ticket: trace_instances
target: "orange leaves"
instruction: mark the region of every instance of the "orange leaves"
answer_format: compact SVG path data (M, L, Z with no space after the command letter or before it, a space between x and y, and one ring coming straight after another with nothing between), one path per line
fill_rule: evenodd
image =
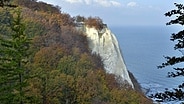
M22 6L26 7L35 11L42 11L47 12L50 13L48 12L53 13L60 13L60 7L51 5L52 4L48 4L43 2L37 2L37 0L14 0L15 3L21 6Z
M98 93L98 89L99 91L98 86L100 85L99 81L97 81L94 74L93 74L89 76L88 75L84 78L82 77L77 78L76 85L76 90L78 94L77 93L78 97L77 95L77 101L85 104L88 103L90 103L91 102L93 98L97 97ZM89 73L92 73L92 71L90 72L89 70Z
M63 13L59 13L57 8L55 8L42 2L37 4L34 0L15 0L23 6L27 6L29 8L23 8L22 10L27 29L26 28L26 33L29 37L33 37L31 49L28 51L31 53L28 68L25 73L31 75L31 77L25 81L29 81L29 86L26 87L26 95L30 95L31 103L40 104L42 103L47 104L106 104L125 104L123 103L135 104L139 103L142 104L146 101L143 97L136 92L132 90L127 90L120 86L115 79L115 76L111 74L107 74L103 68L103 64L101 60L100 56L94 54L92 55L90 51L86 37L82 32L77 31L73 25L74 20L69 14ZM79 18L75 21L81 22L85 22L88 26L97 28L99 30L103 29L104 24L103 24L102 20L98 17L85 19L84 17L76 17ZM55 13L51 13L52 10Z
M101 78L98 71L88 70L87 74L86 72L86 77L78 77L76 80L76 89L77 93L78 97L77 95L77 101L80 103L84 103L84 104L88 103L86 104L93 102L94 99L98 99L103 100L104 96L103 95L109 90L104 90L104 88L107 89L105 84L104 83L106 82L102 82L105 80L101 80Z
M94 17L88 17L90 18L86 19L85 24L90 27L94 27L98 30L102 30L104 25L102 19L98 18L100 17L96 17L92 18Z
M60 59L64 54L63 50L61 50L63 49L57 46L52 46L54 47L49 47L41 48L40 51L37 52L34 57L34 63L36 66L43 67L49 69L56 69L58 62Z
M152 101L147 99L145 96L140 93L139 93L134 90L128 90L120 89L122 90L114 88L112 91L111 89L110 96L111 94L110 98L110 102L114 104L152 104Z

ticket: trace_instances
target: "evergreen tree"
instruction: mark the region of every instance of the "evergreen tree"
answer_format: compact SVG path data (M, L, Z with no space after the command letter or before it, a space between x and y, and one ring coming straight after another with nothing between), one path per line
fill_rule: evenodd
M12 5L11 2L13 0L0 0L0 7L6 7L4 6L9 7L18 7L16 5Z
M164 67L176 65L181 64L184 62L184 51L183 53L184 45L184 30L182 30L175 34L174 32L172 35L170 40L176 42L174 49L179 51L181 52L181 56L171 56L173 57L167 56L165 57L166 61L165 63L161 63L163 64L157 67L160 68L164 68ZM179 88L175 88L171 91L167 90L166 91L162 93L158 93L154 95L151 95L151 97L158 98L160 102L166 101L179 100L184 100L184 83L182 83L182 84L177 87ZM176 10L172 10L166 13L165 12L165 16L171 17L172 16L176 16L175 19L172 20L167 23L166 25L170 25L177 24L182 26L183 28L184 22L184 6L183 4L179 4L175 3L175 5L177 8ZM175 72L170 72L168 73L168 77L183 77L184 75L184 67L176 67L178 68L174 68Z
M23 23L22 24L22 19L20 9L16 10L15 14L16 16L11 20L10 18L10 25L11 33L13 34L1 34L0 39L0 96L0 103L3 104L11 104L18 103L23 104L24 101L26 97L25 96L25 89L24 89L27 84L26 81L27 76L26 75L26 70L25 65L27 62L28 55L27 50L29 49L30 39L28 39L24 33L25 27ZM10 16L12 15L7 11L7 12L11 18L14 15Z

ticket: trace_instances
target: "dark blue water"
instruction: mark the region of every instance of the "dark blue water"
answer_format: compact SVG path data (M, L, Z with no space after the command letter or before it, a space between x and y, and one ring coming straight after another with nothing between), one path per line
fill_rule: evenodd
M166 88L172 88L176 87L183 81L182 77L176 78L169 78L168 79L167 74L169 71L173 71L173 69L172 69L174 66L163 68L165 69L157 69L157 66L164 62L165 62L165 60L163 56L173 56L173 55L177 56L181 56L182 54L178 51L174 50L174 44L170 39L170 35L175 32L179 31L180 30L172 27L150 27L152 26L148 27L144 26L146 27L110 27L110 28L117 38L122 51L125 62L129 71L133 73L136 78L148 95L157 92L162 91ZM184 66L184 64L180 64L180 66Z

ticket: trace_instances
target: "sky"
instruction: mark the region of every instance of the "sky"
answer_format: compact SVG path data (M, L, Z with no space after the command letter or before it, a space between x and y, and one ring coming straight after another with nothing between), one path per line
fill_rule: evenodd
M61 11L65 13L69 13L71 16L75 16L79 15L87 17L91 16L94 17L100 17L103 21L103 22L109 26L165 26L166 22L167 22L172 18L166 17L165 18L164 13L173 9L175 9L174 3L183 3L184 5L184 0L38 0L41 1L46 2L50 4L56 5L61 7Z

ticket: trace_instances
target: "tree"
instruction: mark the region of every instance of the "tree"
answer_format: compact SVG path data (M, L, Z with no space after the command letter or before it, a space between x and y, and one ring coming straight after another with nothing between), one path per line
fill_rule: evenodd
M9 7L18 7L16 5L12 5L11 2L11 0L0 0L0 7L6 7L4 6Z
M97 29L98 30L102 30L104 27L103 20L102 19L98 17L93 17L95 18L91 17L88 17L87 21L86 19L85 21L85 25L86 25L91 28L93 27Z
M178 50L183 54L180 56L171 56L173 57L167 56L165 57L166 61L165 63L161 63L163 64L157 67L159 68L163 68L169 66L177 65L178 64L182 64L184 61L184 55L183 51L184 47L184 30L182 30L177 33L173 33L170 40L176 42L174 49L177 50ZM182 83L182 84L177 87L179 88L175 88L171 91L167 90L163 93L158 93L154 95L151 95L151 97L153 97L158 98L160 102L164 101L181 100L179 101L184 100L184 83ZM175 3L174 4L177 8L176 10L172 10L166 13L165 12L165 17L166 16L170 17L175 16L175 19L172 20L165 24L168 25L178 24L182 26L184 25L184 6L183 4L179 4ZM184 75L184 67L176 67L178 68L174 68L175 72L168 72L168 77L179 77L179 76L183 77Z
M3 7L8 3L11 1L9 0L0 0L0 6Z
M76 22L83 22L87 19L85 17L78 15L75 17L74 17Z
M0 85L0 103L18 103L23 104L26 98L24 89L27 84L26 79L27 78L26 73L27 69L26 71L25 65L27 62L28 55L27 50L29 49L30 39L28 39L24 33L25 27L23 23L22 22L21 13L19 9L15 11L15 16L10 23L11 30L12 34L5 34L1 35L0 40ZM10 15L11 14L7 15L10 16Z

